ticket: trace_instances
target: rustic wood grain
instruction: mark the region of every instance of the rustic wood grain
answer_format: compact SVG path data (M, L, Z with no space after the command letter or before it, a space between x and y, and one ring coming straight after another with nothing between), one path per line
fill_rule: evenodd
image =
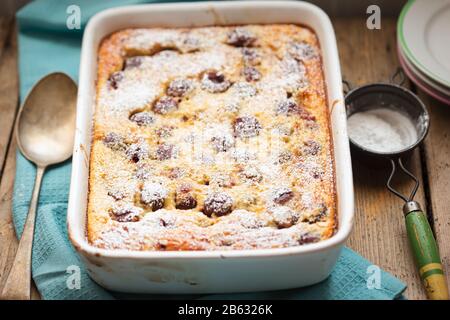
M1 48L0 63L0 279L0 288L2 288L13 259L17 244L12 222L11 210L12 192L15 168L15 142L10 143L12 136L13 125L18 104L18 93L17 58L17 50L14 33L8 34L4 30L10 30L10 26L4 25L4 19L0 35L4 39L0 39Z
M8 36L10 33L10 29L12 25L12 18L0 15L0 58L8 38Z
M402 211L403 202L388 191L385 186L388 175L388 168L380 169L369 168L353 159L353 167L355 190L355 219L353 232L348 242L349 246L377 265L403 280L409 286L405 294L410 299L422 299L426 298L418 273L414 265L407 238L405 223ZM399 65L396 56L396 42L395 29L396 23L394 19L382 19L382 30L368 30L365 25L365 20L358 18L341 18L333 20L337 38L343 77L355 85L361 85L373 82L388 81ZM411 169L417 176L422 177L419 153L416 152L410 162ZM403 192L408 192L412 186L408 180L401 179L397 181ZM424 204L423 183L415 199Z
M11 27L1 26L11 31L10 33L0 32L0 36L5 38L3 40L0 38L0 61L2 62L0 66L0 147L0 176L1 176L8 147L11 136L18 103L18 86L17 63L17 49L15 33L15 28Z
M0 187L0 293L2 289L10 268L12 264L18 243L15 234L13 225L11 211L13 186L15 170L15 157L16 143L13 139L7 159L4 173L2 176Z
M435 233L439 248L444 270L447 276L448 287L450 287L450 207L448 202L450 187L450 107L439 102L419 90L419 96L427 107L430 114L430 130L423 147L426 164L429 186L429 198L431 203L429 206L432 212Z

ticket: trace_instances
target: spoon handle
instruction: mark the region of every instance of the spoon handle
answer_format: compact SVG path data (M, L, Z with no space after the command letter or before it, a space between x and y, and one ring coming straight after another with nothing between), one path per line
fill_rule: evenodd
M19 244L13 264L7 279L1 295L2 299L13 300L30 300L31 290L31 265L32 249L36 216L36 212L42 178L45 170L45 167L38 166L35 181L34 189L26 221L20 240Z

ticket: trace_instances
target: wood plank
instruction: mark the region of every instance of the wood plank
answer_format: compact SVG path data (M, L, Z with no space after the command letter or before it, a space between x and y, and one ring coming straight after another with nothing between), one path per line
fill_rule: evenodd
M11 31L6 40L3 52L0 56L1 65L0 66L0 177L1 177L7 150L10 139L12 134L14 121L18 104L18 84L17 61L17 48L15 27L13 28L7 28Z
M353 159L353 165L355 192L355 214L354 229L348 243L350 247L377 265L401 279L409 286L405 294L410 299L424 299L426 296L409 250L404 219L402 212L403 202L388 191L385 186L388 175L388 168L382 169L369 168ZM337 36L341 65L344 78L357 86L373 82L388 81L399 65L397 59L395 51L396 42L395 37L396 19L383 19L381 30L367 30L365 20L360 18L342 19L333 20ZM422 177L419 153L416 152L410 162L411 169L417 176ZM400 190L407 192L412 186L409 181L399 179ZM423 183L415 199L424 204Z
M450 288L450 209L448 201L450 186L450 107L439 102L419 90L418 94L429 110L430 116L430 130L423 147L426 164L429 186L429 197L431 204L429 207L431 209L434 225L434 229L440 252L444 270L446 272L448 285Z
M11 212L12 198L15 169L15 156L16 144L13 140L8 156L5 168L5 173L2 177L0 188L0 293L14 258L17 247L17 241L13 225Z
M12 19L8 17L0 15L0 57L2 56L3 48L4 48L9 36L10 32L10 28L12 25Z
M0 153L0 236L0 287L1 289L12 262L17 245L17 241L15 235L12 220L11 211L12 191L14 178L15 164L15 155L13 151L9 153L7 164L4 164L8 154L8 149L15 149L14 145L9 148L10 140L12 136L12 128L18 104L18 96L17 69L16 65L17 59L17 50L14 40L10 41L13 35L5 35L5 49L2 55L0 55ZM9 26L3 26L2 30L10 30Z

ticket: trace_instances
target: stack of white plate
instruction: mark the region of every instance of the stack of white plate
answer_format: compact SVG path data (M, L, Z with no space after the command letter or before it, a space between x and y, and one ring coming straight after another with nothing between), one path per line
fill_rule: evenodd
M407 76L420 88L425 92L446 104L450 105L450 0L409 0L403 9L400 15L397 27L398 53L400 62Z

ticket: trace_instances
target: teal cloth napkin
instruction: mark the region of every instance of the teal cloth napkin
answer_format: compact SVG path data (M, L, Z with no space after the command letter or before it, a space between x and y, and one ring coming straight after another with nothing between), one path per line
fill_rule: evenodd
M68 240L66 229L66 215L71 168L71 161L49 168L44 177L40 194L33 253L32 270L33 278L43 299L104 299L127 298L164 298L164 296L144 296L110 292L102 288L89 278L79 258ZM134 3L153 2L158 1L120 0L99 1L85 0L40 0L29 4L16 14L19 25L19 50L20 96L22 100L35 82L48 73L61 70L77 80L82 31L88 19L97 12L108 7ZM344 247L339 260L330 277L320 284L300 289L261 293L191 296L181 295L174 298L227 299L389 299L399 298L406 287L402 282L384 271L380 271L380 288L369 289L367 284L371 275L371 263L349 249ZM30 202L35 175L35 167L18 152L13 201L13 216L17 234L21 234ZM70 30L66 27L67 7L76 4L81 10L81 30ZM81 269L80 289L70 289L67 285L71 275L67 267L76 265Z

